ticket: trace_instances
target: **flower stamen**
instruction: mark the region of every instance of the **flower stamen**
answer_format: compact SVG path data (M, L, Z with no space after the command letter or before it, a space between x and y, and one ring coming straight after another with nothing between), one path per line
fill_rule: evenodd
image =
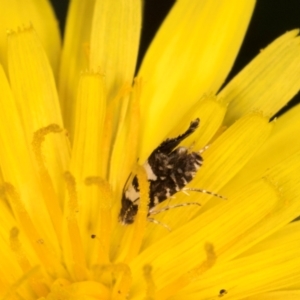
M97 253L96 265L100 265L104 263L110 263L109 253L109 249L111 237L111 209L113 198L111 189L109 184L104 180L99 177L89 177L85 179L85 184L89 186L94 185L98 188L99 198L99 211L97 240L101 242L94 246L97 247L96 253Z
M155 299L155 295L156 287L153 279L152 272L152 266L148 264L147 264L143 267L144 277L147 286L146 291L146 299L149 300Z
M42 191L44 200L50 217L58 239L61 244L62 240L62 234L61 230L62 226L62 219L63 221L62 213L56 193L50 176L44 162L42 150L42 145L45 139L45 136L50 133L59 133L63 130L56 124L49 124L51 125L42 128L36 131L33 138L32 145L38 167L40 178L40 184Z
M79 280L83 280L87 278L87 268L84 253L83 245L76 214L78 210L78 204L76 188L76 183L74 177L68 172L64 173L64 177L69 198L68 205L69 210L67 219L67 223L70 240L73 257L74 265L73 265L75 277Z
M179 277L178 279L172 282L157 292L156 299L162 300L167 298L175 294L180 290L192 282L198 279L199 279L200 276L214 265L216 261L216 256L213 245L209 243L206 243L204 247L206 254L206 260L205 260L199 265L194 268L188 272Z
M131 271L128 265L121 263L120 264L112 265L112 270L113 272L117 272L117 279L112 292L112 296L111 299L121 300L125 300L128 299L128 295L132 284L132 280Z
M35 274L39 269L39 267L37 266L33 268L26 273L13 284L11 285L10 286L6 293L1 299L2 300L18 299L19 298L16 294L19 288L31 278L33 274Z
M30 241L32 247L35 251L41 262L44 267L47 268L50 274L55 274L59 272L63 273L60 264L53 256L45 244L33 223L21 200L19 195L11 184L5 182L4 186L4 190L7 195L14 212L18 219L23 232L26 234L28 241Z
M10 234L10 246L13 252L14 252L19 265L24 273L25 274L33 269L24 252L22 248L22 246L18 236L19 234L19 230L15 227L11 229ZM41 281L41 277L34 274L34 275L30 277L29 282L30 285L32 289L38 297L46 296L49 291L49 290L45 284Z

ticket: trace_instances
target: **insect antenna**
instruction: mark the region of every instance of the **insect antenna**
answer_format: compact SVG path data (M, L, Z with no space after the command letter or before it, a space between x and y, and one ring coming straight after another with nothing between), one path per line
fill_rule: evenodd
M187 187L187 188L183 188L182 191L183 192L188 195L190 195L186 192L188 191L192 191L199 192L206 194L212 195L212 196L227 200L227 198L219 194L205 190L206 189L202 189Z
M123 187L123 191L122 189L123 192L123 194L126 189L128 187L130 178L134 177L132 172L131 171L127 178ZM139 160L139 159L138 157L137 160L137 164Z
M182 203L174 205L164 207L158 210L150 210L149 213L151 215L159 214L160 213L171 209L180 207L185 206L194 205L201 206L201 204L197 202L185 202L187 203Z
M123 187L123 190L122 191L124 192L128 186L129 180L131 178L132 174L132 171L128 176L125 183Z

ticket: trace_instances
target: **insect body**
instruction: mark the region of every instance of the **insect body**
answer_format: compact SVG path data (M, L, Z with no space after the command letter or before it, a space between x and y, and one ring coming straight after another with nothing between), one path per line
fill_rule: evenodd
M181 135L175 138L167 139L163 142L153 151L144 165L150 185L149 196L150 200L148 217L152 213L155 206L180 191L195 177L197 170L201 167L203 159L200 154L202 152L189 152L187 147L180 147L176 148L180 143L198 128L200 120L198 118L191 122L189 128ZM121 212L120 210L119 219L122 224L130 224L134 222L135 215L137 214L140 196L139 193L139 186L137 177L134 175L132 182L123 190ZM204 192L211 193L204 190L198 190Z

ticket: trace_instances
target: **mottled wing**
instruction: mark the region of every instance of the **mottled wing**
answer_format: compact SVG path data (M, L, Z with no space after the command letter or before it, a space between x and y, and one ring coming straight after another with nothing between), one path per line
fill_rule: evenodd
M176 193L183 189L195 176L198 170L202 164L202 158L199 153L195 152L188 152L188 149L184 147L180 147L173 151L168 157L168 167L165 171L164 176L158 176L155 181L150 181L150 203L149 207L150 209L161 202L169 198Z
M175 148L186 138L198 128L200 120L198 118L191 122L189 128L181 135L175 138L165 140L153 151L144 165L150 185L149 198L150 196L149 213L154 206L170 197L174 194L182 189L186 184L192 180L196 173L202 162L202 158L198 153L194 152L189 153L186 147ZM129 224L133 223L138 210L140 193L138 181L135 175L132 180L128 179L128 184L126 184L123 191L121 207L119 219L122 224Z
M160 153L166 154L167 155L173 151L180 143L190 135L198 128L200 121L199 117L191 122L189 128L181 135L180 135L175 138L167 139L164 141L153 151L148 160L151 160L152 156L155 156L155 154Z
M129 224L133 223L135 215L137 214L139 202L140 195L140 191L137 176L132 176L134 175L130 174L129 179L133 179L128 181L125 185L122 195L121 205L121 209L119 215L119 221L123 224Z

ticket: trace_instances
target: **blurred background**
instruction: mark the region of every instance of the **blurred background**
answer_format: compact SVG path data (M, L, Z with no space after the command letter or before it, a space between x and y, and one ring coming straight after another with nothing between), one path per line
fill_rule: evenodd
M235 75L250 61L259 53L259 50L265 47L276 38L287 31L296 28L300 28L300 0L257 0L256 7L247 33L241 49L236 61L226 81L229 81ZM138 62L140 62L148 46L164 18L176 0L144 0L144 21L142 30L141 45ZM53 6L60 23L60 27L63 35L69 1L67 0L51 0ZM281 111L283 111L300 102L300 93Z

